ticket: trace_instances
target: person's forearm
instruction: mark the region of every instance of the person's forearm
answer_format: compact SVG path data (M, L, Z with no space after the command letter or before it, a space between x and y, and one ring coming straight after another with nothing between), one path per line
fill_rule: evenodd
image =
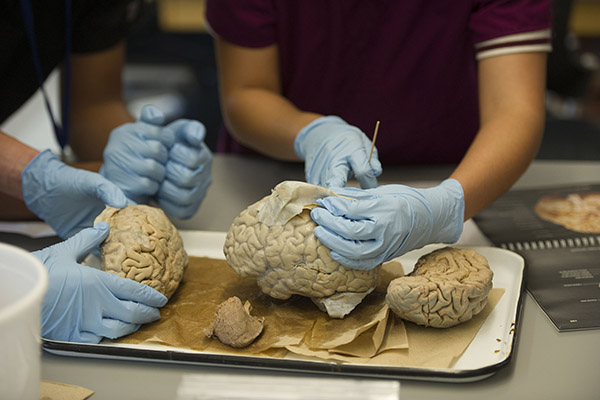
M103 151L112 130L122 124L134 121L133 117L129 114L122 96L122 71L125 60L125 44L122 42L112 47L98 52L74 54L71 60L71 122L69 143L79 161L83 162L92 161L101 161Z
M39 152L14 138L0 131L0 192L19 199L23 199L21 179L21 174L27 165Z
M283 160L299 160L294 151L294 140L301 129L322 115L301 111L281 94L281 83L278 50L276 45L260 48L245 48L220 39L215 39L215 44L219 77L219 87L221 106L226 126L235 138L246 146L271 157Z
M224 113L227 127L238 141L248 147L274 158L284 160L300 160L294 151L294 140L299 131L308 124L322 115L301 111L290 102L278 94L260 88L246 88L237 90L235 94L226 99L224 103Z
M112 130L122 124L134 121L123 102L118 100L95 104L91 104L74 108L71 120L71 133L69 143L79 162L97 162L102 160L102 154Z
M494 121L487 124L481 129L466 155L450 177L460 181L463 188L465 197L465 220L469 219L490 204L511 187L527 168L536 155L542 137L543 117L514 116Z
M38 218L27 207L23 200L23 190L22 186L21 175L24 169L40 151L26 145L14 138L0 131L0 205L0 221L15 220L29 220ZM97 172L101 163L77 163L76 167Z
M451 176L459 181L463 187L465 198L465 220L470 218L497 199L502 194L509 189L528 167L536 155L542 139L545 114L545 77L546 55L542 53L519 53L488 58L479 61L479 95L481 128L462 161Z

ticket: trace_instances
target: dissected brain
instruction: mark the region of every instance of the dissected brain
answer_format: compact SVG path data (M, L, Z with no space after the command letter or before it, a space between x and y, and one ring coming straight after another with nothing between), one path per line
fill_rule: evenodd
M389 284L386 299L392 311L401 318L422 325L440 328L450 327L469 320L483 309L487 303L488 295L492 287L493 273L489 266L486 258L473 250L445 247L423 256L418 260L413 271L406 276L395 279Z
M573 231L585 233L600 233L600 193L593 193L579 194L575 193L564 197L556 195L548 195L539 199L535 207L536 214L545 220L562 226Z
M242 212L233 222L225 240L224 251L227 262L241 277L256 277L258 285L264 293L278 299L286 299L293 295L302 295L310 298L324 311L333 317L341 318L351 311L376 286L380 267L367 271L362 271L346 268L332 259L329 254L330 250L317 239L313 232L316 225L310 217L310 209L316 206L316 199L335 194L327 189L302 182L284 181L275 187L272 194L255 203Z
M184 248L180 234L161 209L144 205L136 205L120 209L108 207L96 218L95 223L105 221L110 225L109 235L100 247L104 270L125 278L129 278L150 286L170 298L178 287L188 264L188 256Z
M210 327L205 330L205 334L209 337L215 337L225 344L237 348L242 348L248 346L259 336L263 329L264 318L258 318L250 315L251 305L247 300L243 305L241 301L236 295L228 299L217 306L215 312L214 320Z

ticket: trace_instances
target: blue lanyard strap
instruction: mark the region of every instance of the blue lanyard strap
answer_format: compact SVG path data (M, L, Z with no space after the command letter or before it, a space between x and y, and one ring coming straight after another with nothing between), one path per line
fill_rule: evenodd
M34 65L39 87L43 95L44 101L52 123L58 143L63 151L68 143L70 102L71 76L71 44L72 34L71 30L72 22L71 18L72 0L65 0L66 15L65 52L63 81L62 112L62 126L57 123L49 101L49 98L43 84L44 80L42 68L37 49L33 11L29 0L20 0L21 11L27 36L30 46Z

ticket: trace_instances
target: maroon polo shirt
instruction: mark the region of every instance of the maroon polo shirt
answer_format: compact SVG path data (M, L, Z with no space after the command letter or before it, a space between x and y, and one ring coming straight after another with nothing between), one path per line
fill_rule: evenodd
M327 115L337 115L372 137L376 121L381 121L376 144L380 160L385 164L434 163L454 163L460 161L479 129L477 59L518 52L550 51L551 0L446 1L392 0L207 0L206 15L212 34L238 46L258 48L277 44L279 52L283 95L300 109ZM235 141L223 126L219 143L220 152L252 153Z

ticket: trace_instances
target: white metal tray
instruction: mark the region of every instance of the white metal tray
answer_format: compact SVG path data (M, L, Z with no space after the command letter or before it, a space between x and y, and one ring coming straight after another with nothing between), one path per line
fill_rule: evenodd
M466 350L451 368L439 369L367 365L333 362L317 359L296 358L293 354L283 359L210 353L158 345L136 345L115 343L104 341L96 345L43 340L43 349L50 353L68 356L93 357L115 359L132 359L159 362L189 363L202 365L295 371L346 375L441 381L476 381L490 376L510 362L518 333L518 321L524 284L523 280L525 266L523 258L517 254L508 250L493 247L460 245L461 248L472 248L487 258L494 273L494 287L506 289L504 294ZM222 232L190 231L181 231L185 247L191 256L208 257L218 259L224 259L222 249L226 234ZM408 273L419 257L434 250L440 245L430 245L421 249L410 252L397 259Z

